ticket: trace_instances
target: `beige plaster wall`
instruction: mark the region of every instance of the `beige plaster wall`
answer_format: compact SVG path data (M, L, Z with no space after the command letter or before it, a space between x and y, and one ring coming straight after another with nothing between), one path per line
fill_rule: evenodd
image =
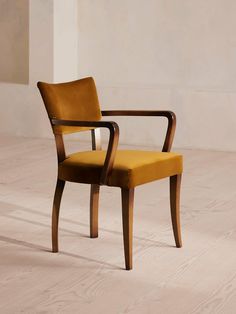
M234 116L236 112L236 0L122 0L118 1L106 0L78 0L79 6L79 76L93 75L96 79L103 108L119 108L170 109L176 112L178 121L175 146L193 148L229 150L236 150L236 125ZM160 144L159 137L162 133L155 119L135 122L132 118L129 124L125 123L121 120L122 131L121 138L123 142L142 144Z
M38 80L42 80L49 81L53 80L53 0L29 0L29 26L29 68L29 84L26 85L14 83L8 83L0 82L0 133L11 135L28 136L49 136L50 130L44 108L43 108L36 84ZM17 0L12 2L19 2Z
M118 1L106 0L93 1L89 0L29 0L29 85L5 82L0 82L0 133L16 135L47 137L52 133L36 86L37 80L54 81L62 81L90 75L94 76L97 82L102 108L147 109L170 109L176 112L178 119L175 147L180 147L228 150L236 150L235 136L236 132L235 114L236 110L236 88L235 84L236 70L236 21L235 16L236 2L232 0L171 0L122 0ZM165 123L154 118L142 120L137 120L130 118L129 122L119 119L121 127L121 142L137 144L160 145Z
M54 81L59 82L74 80L78 78L78 15L77 0L54 0L54 14L53 18L54 24L54 54L53 58L54 68Z
M37 87L37 81L53 82L77 78L77 62L78 54L76 49L78 40L77 34L78 30L77 19L77 0L29 0L29 54L28 58L29 66L29 82L26 86L17 82L0 82L0 134L34 137L52 137L51 129L43 103ZM21 3L22 0L11 0L10 3ZM0 59L6 60L0 49ZM17 17L17 11L13 12ZM7 18L9 13L5 12Z
M6 0L0 0L0 72L0 81L5 82L18 83L27 84L29 80L29 0L12 1Z

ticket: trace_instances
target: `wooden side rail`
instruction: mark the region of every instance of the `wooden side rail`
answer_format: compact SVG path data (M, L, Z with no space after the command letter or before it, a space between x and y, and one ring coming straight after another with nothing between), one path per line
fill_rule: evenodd
M166 117L168 120L168 125L166 134L163 147L162 150L164 152L169 152L171 149L174 137L176 126L176 116L173 111L157 110L103 110L102 112L102 116L153 116Z

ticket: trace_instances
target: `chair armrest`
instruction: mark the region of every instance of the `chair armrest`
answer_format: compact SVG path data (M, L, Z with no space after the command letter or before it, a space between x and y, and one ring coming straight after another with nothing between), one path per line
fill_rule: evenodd
M162 150L164 152L170 152L173 141L176 127L176 117L175 113L171 111L159 110L103 110L102 112L102 116L155 116L166 117L168 120L168 125L166 134L163 147Z
M105 128L109 129L110 134L108 146L104 164L103 169L101 175L100 182L101 186L106 184L113 167L116 152L118 144L119 138L119 127L117 123L112 121L82 121L64 120L60 120L52 118L51 121L52 125L76 126L85 127Z

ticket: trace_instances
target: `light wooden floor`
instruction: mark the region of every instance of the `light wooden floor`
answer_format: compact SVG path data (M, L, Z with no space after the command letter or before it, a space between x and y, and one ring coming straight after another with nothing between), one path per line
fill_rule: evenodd
M68 183L65 189L61 210L60 231L60 254L51 254L50 225L51 206L56 176L56 163L54 143L50 140L45 140L1 137L0 175L0 313L77 313L81 314L118 313L142 314L151 313L223 313L228 314L236 312L236 153L197 151L184 151L185 161L185 171L182 188L182 223L184 248L180 249L175 248L170 221L168 191L168 181L164 180L136 188L134 227L134 268L131 272L123 270L124 264L121 222L120 189L103 187L101 192L100 213L100 233L98 239L89 239L89 186Z

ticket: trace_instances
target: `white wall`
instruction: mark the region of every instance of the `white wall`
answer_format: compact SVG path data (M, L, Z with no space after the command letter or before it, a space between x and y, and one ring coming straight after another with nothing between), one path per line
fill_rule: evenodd
M124 0L117 1L108 0L78 0L79 8L79 76L91 75L95 77L99 90L102 108L159 109L170 109L176 112L178 120L178 124L175 142L175 146L182 147L228 150L236 150L236 125L235 121L236 103L236 1L232 0ZM153 119L135 123L132 118L129 126L121 121L122 131L122 141L140 144L159 144L158 136L161 132Z

